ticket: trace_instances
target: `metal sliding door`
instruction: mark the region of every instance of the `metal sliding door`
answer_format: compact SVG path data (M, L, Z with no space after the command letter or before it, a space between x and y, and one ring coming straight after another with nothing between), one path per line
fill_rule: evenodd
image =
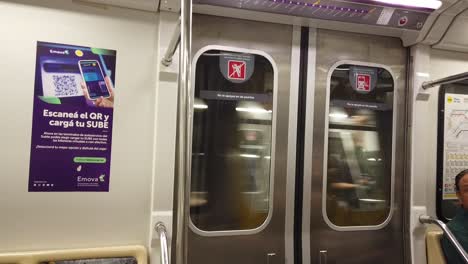
M190 224L188 239L188 262L194 264L285 263L285 201L288 136L289 96L292 32L292 26L271 24L210 16L193 15L193 59L192 82L194 93L191 148L192 152L191 165Z
M405 114L405 87L407 54L399 39L383 37L324 30L318 30L310 33L310 51L316 61L309 61L309 77L306 118L304 166L303 231L303 263L344 264L404 263L403 206Z

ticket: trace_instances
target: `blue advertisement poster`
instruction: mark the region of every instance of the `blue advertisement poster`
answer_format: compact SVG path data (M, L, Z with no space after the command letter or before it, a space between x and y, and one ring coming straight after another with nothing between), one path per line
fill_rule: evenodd
M32 131L29 179L29 192L109 192L114 93L116 58L116 51L89 47L42 42L38 42L37 46Z

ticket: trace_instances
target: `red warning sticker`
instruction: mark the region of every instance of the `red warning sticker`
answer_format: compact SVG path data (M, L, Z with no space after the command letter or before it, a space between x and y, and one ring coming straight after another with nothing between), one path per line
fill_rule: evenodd
M367 74L357 74L356 83L356 89L357 91L361 91L370 92L371 78L371 76Z
M228 77L229 79L238 80L245 80L246 76L246 62L244 61L229 60L228 63Z

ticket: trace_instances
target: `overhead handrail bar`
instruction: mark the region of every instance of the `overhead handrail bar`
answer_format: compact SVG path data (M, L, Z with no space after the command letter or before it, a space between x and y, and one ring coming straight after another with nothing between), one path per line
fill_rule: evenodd
M422 87L424 90L440 85L453 83L465 80L468 80L468 72L450 76L436 80L422 83Z
M162 64L167 67L171 65L173 58L174 55L180 43L181 35L181 30L180 32L181 27L181 23L180 19L179 19L175 29L174 30L173 34L166 51L161 61Z
M161 264L170 264L168 250L167 231L166 227L165 226L162 222L158 222L155 226L155 229L159 235L161 252Z
M439 220L426 215L421 215L419 218L420 223L425 224L434 224L440 227L450 242L456 249L460 256L464 259L465 263L467 263L468 264L468 255L461 245L450 230L448 228L445 223Z
M190 134L189 128L190 108L192 104L191 73L191 49L192 27L192 0L181 0L180 31L179 68L178 81L177 106L177 131L176 135L175 182L176 213L175 218L176 227L174 231L175 243L173 247L175 251L175 264L187 264L187 243L189 216L189 210L188 201L190 193L189 182L190 169L189 164L191 152L188 147Z

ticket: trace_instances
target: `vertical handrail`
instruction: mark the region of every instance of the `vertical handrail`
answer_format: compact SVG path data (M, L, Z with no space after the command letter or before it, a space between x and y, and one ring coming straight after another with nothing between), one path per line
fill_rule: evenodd
M176 163L175 167L176 183L176 194L175 199L177 204L177 208L175 220L176 225L175 234L175 264L187 264L187 241L188 213L189 182L188 177L190 171L188 154L189 156L188 141L190 134L189 128L190 108L192 104L191 95L191 36L192 14L192 0L181 0L181 12L180 21L181 25L179 67L178 94L178 98L176 148Z
M168 251L167 232L165 225L161 222L159 222L155 225L155 229L159 235L160 242L161 256L161 264L170 264Z
M458 241L453 234L446 225L445 223L429 216L422 215L419 217L419 221L424 224L435 224L441 228L446 236L450 242L455 248L458 253L462 257L466 264L468 264L468 255L467 253L462 246Z

